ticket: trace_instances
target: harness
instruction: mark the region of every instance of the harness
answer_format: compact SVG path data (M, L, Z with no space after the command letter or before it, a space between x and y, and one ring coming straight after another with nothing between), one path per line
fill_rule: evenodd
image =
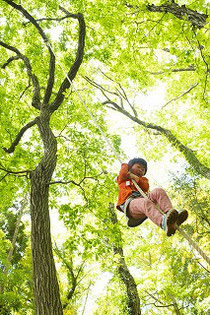
M143 198L143 197L140 192L136 191L133 191L132 193L126 200L122 205L120 205L121 210L123 211L126 217L128 227L135 227L139 225L144 222L147 218L147 217L137 219L129 217L128 209L130 202L136 198Z

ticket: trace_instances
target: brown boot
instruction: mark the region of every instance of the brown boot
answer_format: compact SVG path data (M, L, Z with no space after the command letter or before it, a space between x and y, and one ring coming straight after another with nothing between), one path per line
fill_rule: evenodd
M171 209L166 215L166 224L165 231L168 237L169 236L170 236L174 234L176 230L176 225L178 217L178 211L174 209Z
M185 220L186 222L187 217L188 219L188 214L187 210L183 210L179 212L178 215L177 222L176 223L179 227Z

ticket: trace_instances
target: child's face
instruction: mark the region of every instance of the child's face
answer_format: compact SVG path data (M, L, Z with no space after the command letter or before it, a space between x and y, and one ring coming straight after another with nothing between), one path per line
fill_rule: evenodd
M130 170L132 173L140 177L144 175L145 173L145 168L142 164L136 163L135 163Z

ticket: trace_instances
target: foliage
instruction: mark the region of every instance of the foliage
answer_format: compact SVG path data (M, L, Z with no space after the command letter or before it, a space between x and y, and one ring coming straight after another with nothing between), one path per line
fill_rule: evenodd
M54 240L58 244L54 248L62 301L65 306L64 314L78 314L85 306L85 297L92 294L92 287L101 273L109 272L112 276L105 289L97 299L93 314L125 314L129 311L126 304L126 289L119 278L118 269L120 257L113 252L113 245L122 246L126 263L135 279L141 301L141 306L143 314L175 314L174 298L182 314L208 314L208 268L178 234L169 240L149 222L132 230L126 227L125 219L118 213L118 223L113 225L109 212L109 203L116 200L117 192L115 180L118 171L114 154L87 112L85 105L90 109L103 132L111 142L118 154L125 159L126 155L121 148L121 137L128 130L136 136L138 149L149 160L158 161L167 155L181 171L171 175L171 184L168 190L177 208L185 208L191 213L185 229L199 244L208 253L209 229L208 199L209 193L206 180L191 169L179 167L180 153L169 145L168 141L159 133L141 126L135 126L118 114L117 119L120 124L118 133L111 133L113 111L102 104L106 97L86 82L84 77L88 76L106 89L114 93L122 87L132 106L127 103L126 108L131 110L133 106L142 120L167 128L186 146L192 149L199 161L209 168L208 153L209 142L208 129L209 112L207 94L209 85L208 46L208 19L202 28L194 27L188 19L179 19L170 13L149 12L147 1L89 0L36 2L24 1L24 7L37 19L49 38L56 59L55 80L51 102L74 59L78 34L76 21L67 19L57 20L65 15L59 5L72 13L83 12L87 26L86 46L84 60L75 83L66 94L63 104L52 116L50 125L58 143L57 164L50 186L50 204L52 216L57 211L67 231L65 236ZM34 127L28 130L11 156L2 149L9 147L22 127L37 116L37 109L32 106L33 88L23 61L19 59L4 64L16 54L0 45L0 96L1 100L0 117L1 158L0 169L1 214L0 219L0 262L1 266L0 285L6 283L5 289L0 298L1 311L3 315L13 312L20 314L34 314L32 286L32 264L25 226L29 226L28 222L22 223L18 235L15 252L9 265L10 274L6 280L3 274L14 230L18 205L13 203L28 192L29 171L34 170L44 154L38 130ZM20 52L29 58L33 70L40 82L40 92L43 97L48 77L49 53L34 27L15 10L11 9L5 1L1 0L1 41L18 48ZM206 1L200 0L192 3L186 2L185 6L204 14L208 14ZM76 276L81 267L73 294L69 295L74 283L72 273ZM150 104L146 105L146 98L154 92L156 96ZM165 102L158 102L159 92L164 89ZM153 5L162 5L166 1L153 1ZM108 94L113 101L117 100L116 94ZM22 174L17 171L27 171Z

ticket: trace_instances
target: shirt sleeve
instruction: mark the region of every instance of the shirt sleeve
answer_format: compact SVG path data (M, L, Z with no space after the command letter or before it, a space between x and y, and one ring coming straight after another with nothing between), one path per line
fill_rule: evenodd
M121 169L119 174L117 178L117 183L120 184L125 181L127 180L128 176L129 167L128 164L124 163L121 165Z

